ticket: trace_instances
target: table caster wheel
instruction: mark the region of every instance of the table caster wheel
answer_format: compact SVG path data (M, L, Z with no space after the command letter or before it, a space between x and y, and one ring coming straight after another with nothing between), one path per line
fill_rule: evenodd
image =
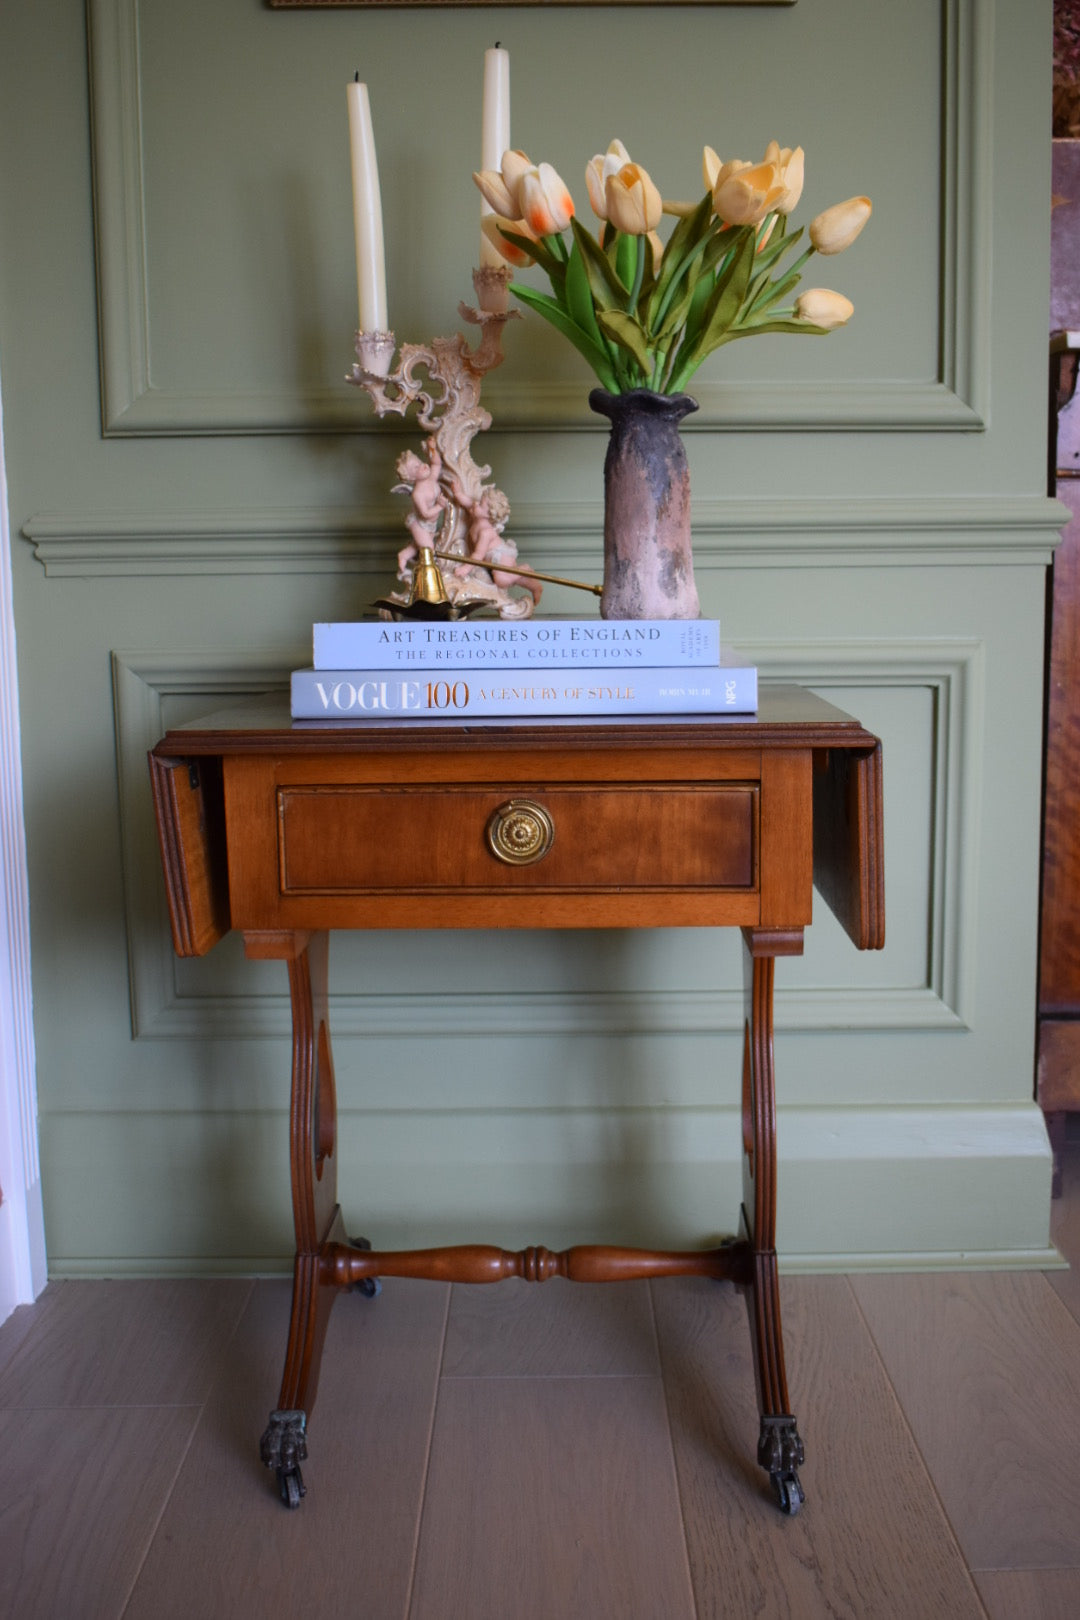
M381 1279L376 1277L363 1279L352 1285L349 1291L358 1293L367 1298L377 1297L382 1291ZM372 1246L370 1241L362 1237L356 1237L349 1240L352 1247L364 1250L370 1250Z
M260 1456L264 1465L275 1470L281 1501L290 1509L297 1508L306 1492L299 1464L308 1457L306 1441L306 1413L302 1410L277 1409L269 1414L268 1426L260 1440Z
M805 1496L797 1472L793 1470L789 1472L769 1475L780 1511L787 1516L794 1516L799 1512L805 1501Z
M799 1511L806 1499L796 1470L805 1460L805 1451L793 1416L786 1414L771 1414L762 1417L758 1448L758 1463L767 1470L780 1511L786 1515L793 1516Z
M301 1470L298 1466L288 1470L278 1470L277 1478L281 1500L288 1509L293 1510L299 1507L301 1500L306 1493L306 1488L303 1482Z

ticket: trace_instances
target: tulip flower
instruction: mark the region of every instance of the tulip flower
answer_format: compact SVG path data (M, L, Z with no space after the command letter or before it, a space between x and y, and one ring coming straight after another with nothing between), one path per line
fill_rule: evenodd
M595 155L586 167L586 183L592 207L598 218L614 225L617 230L633 235L651 235L659 223L664 207L660 194L646 170L631 161L628 151L622 141L615 138L604 153Z
M805 157L802 147L786 148L770 139L761 161L724 160L708 145L701 154L705 193L695 202L664 201L652 179L617 138L585 165L585 180L592 209L603 226L594 234L574 217L574 203L562 179L549 163L533 164L524 151L506 150L497 169L478 172L473 178L493 211L481 221L485 237L512 266L533 265L548 276L550 292L514 280L512 294L571 341L610 393L646 388L662 394L678 394L711 353L734 339L758 333L822 333L846 324L855 312L850 299L825 287L794 293L812 253L837 254L855 240L871 214L870 199L857 196L824 211L810 225L809 242L795 255L803 230L788 230L787 219L803 196ZM665 247L657 231L663 212L677 217ZM555 239L573 222L573 240L567 245Z
M814 248L823 255L837 254L847 248L861 232L871 215L872 205L869 197L857 196L832 206L816 217L809 226L809 237Z
M520 267L533 262L530 256L515 243L507 241L501 233L504 229L522 237L531 237L532 234L524 221L517 221L498 215L484 215L481 220L481 232L508 263L516 267Z
M593 210L599 219L606 221L608 217L605 190L606 181L630 160L628 151L620 140L614 139L608 147L606 153L595 155L586 166L585 176L588 193Z
M485 200L496 213L506 218L516 215L517 210L514 196L507 185L501 173L495 170L485 170L473 173L473 179Z
M758 224L771 210L786 215L793 210L801 197L804 179L804 153L802 148L783 148L774 140L769 143L762 161L757 166L738 159L724 163L713 148L706 146L703 151L703 176L706 188L713 193L715 212L724 222L731 225Z
M804 151L800 146L795 149L781 149L775 141L771 141L766 150L764 162L773 164L777 171L778 182L784 187L784 194L775 204L776 211L786 216L795 208L802 194L804 179Z
M605 182L605 199L607 207L607 217L617 230L629 235L646 235L655 230L662 216L662 201L660 193L646 171L635 163L627 162Z
M502 176L510 192L516 197L523 176L534 167L526 154L518 149L507 149L501 160L501 168Z
M529 168L522 176L517 188L520 215L528 225L531 232L538 237L557 234L566 229L575 212L573 200L567 187L554 168L549 163L542 163L538 166Z
M795 318L825 329L831 329L845 324L854 312L854 305L843 295L825 288L813 288L805 291L796 299L794 309Z
M558 233L565 229L574 213L574 205L568 189L550 164L533 165L526 154L520 150L508 149L502 156L501 171L487 170L473 173L474 182L496 214L510 220L524 219L529 226L528 234L539 236Z
M786 194L787 188L780 178L776 164L765 162L755 165L739 160L733 160L721 166L713 187L713 207L718 217L727 224L737 226L760 223L768 213L774 211Z

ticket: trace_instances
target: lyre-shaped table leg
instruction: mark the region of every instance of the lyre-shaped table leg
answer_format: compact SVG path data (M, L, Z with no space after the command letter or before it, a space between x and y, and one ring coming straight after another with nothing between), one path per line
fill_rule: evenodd
M293 1032L290 1132L291 1183L296 1247L289 1335L278 1403L260 1443L262 1461L275 1469L283 1502L296 1508L305 1492L299 1463L307 1457L306 1427L316 1393L323 1343L337 1288L324 1282L322 1260L326 1244L345 1240L336 1191L336 1101L327 1008L328 933L285 932L244 934L247 956L285 960L288 966Z
M805 1499L797 1471L805 1453L790 1406L785 1367L775 1242L777 1165L774 1055L773 1050L773 991L776 954L790 954L801 947L801 936L775 936L745 928L747 999L742 1089L744 1171L743 1176L743 1218L751 1245L751 1279L747 1292L760 1422L758 1461L768 1472L782 1512L796 1514Z

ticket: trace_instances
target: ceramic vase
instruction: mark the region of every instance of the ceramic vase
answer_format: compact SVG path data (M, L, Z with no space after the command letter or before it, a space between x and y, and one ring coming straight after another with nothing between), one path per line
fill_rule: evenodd
M689 469L679 427L684 417L698 408L696 401L686 394L662 395L643 388L617 395L595 388L588 397L591 408L610 419L611 427L604 468L605 510L604 539L604 578L600 612L604 619L686 619L700 617L700 605L694 577L691 543Z

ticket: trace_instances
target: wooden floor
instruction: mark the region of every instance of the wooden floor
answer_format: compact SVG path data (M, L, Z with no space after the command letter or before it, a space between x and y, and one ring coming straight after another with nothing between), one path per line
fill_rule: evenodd
M276 1392L289 1306L282 1282L59 1282L0 1328L0 1608L4 1620L218 1620L362 1617L366 1620L780 1620L969 1620L1074 1620L1080 1613L1080 1146L1072 1147L1055 1233L1073 1271L791 1278L782 1285L792 1395L807 1446L805 1510L793 1521L778 1515L753 1457L757 1432L745 1308L729 1287L697 1281L591 1287L507 1283L488 1289L388 1282L379 1300L343 1297L332 1316L301 1510L287 1513L257 1459L257 1440Z

